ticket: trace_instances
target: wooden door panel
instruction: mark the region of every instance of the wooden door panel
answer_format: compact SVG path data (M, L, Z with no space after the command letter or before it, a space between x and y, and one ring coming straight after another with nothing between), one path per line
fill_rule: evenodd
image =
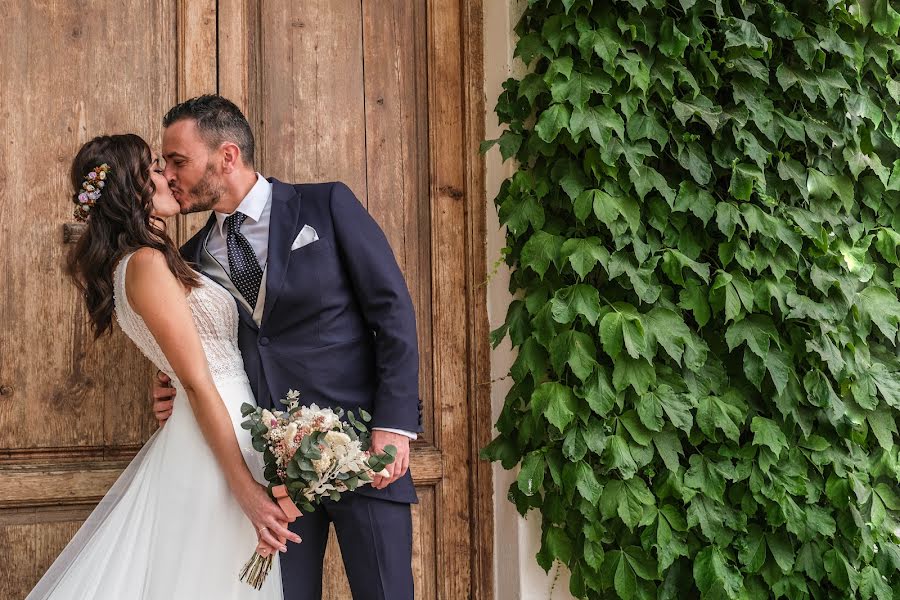
M257 131L263 173L290 182L343 181L366 201L365 116L362 83L363 65L360 0L268 0L261 6L259 75L261 88L258 98L261 124Z
M161 115L176 99L177 0L135 0L123 11L119 2L0 2L0 12L17 25L8 28L0 38L0 282L4 291L0 296L0 385L0 515L0 598L23 598L118 475L124 465L156 428L149 406L147 388L152 369L131 342L115 326L113 334L94 343L83 304L64 273L64 257L71 247L71 205L69 167L79 146L98 134L135 132L158 148Z
M0 304L0 384L9 391L0 398L0 447L8 449L90 447L140 443L149 436L144 389L148 371L137 350L119 333L95 345L85 320L85 313L72 285L62 274L63 258L69 247L62 243L62 224L71 220L68 169L79 145L97 134L132 131L158 144L158 115L175 97L175 79L162 76L142 77L142 73L163 73L174 68L174 39L170 21L174 3L142 0L123 13L112 1L86 6L67 2L7 2L3 12L19 25L8 28L0 38L0 132L0 250L6 294ZM106 39L113 27L117 43L98 46L96 41ZM40 427L33 421L34 414L42 414ZM121 77L119 73L134 73L135 77Z

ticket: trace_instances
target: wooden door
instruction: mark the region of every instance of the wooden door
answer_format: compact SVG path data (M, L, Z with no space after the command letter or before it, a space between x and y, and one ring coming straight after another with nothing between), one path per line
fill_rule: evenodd
M490 509L488 469L476 464L475 453L489 431L489 413L483 414L487 388L475 385L486 338L475 278L482 277L483 254L471 236L480 234L477 160L469 163L477 146L468 109L481 107L480 90L466 79L466 49L479 39L463 36L472 7L460 0L179 0L133 2L125 12L113 2L0 2L0 7L21 25L0 36L0 278L0 317L8 325L0 330L0 561L0 598L23 598L133 454L154 430L146 389L152 369L121 333L92 345L83 309L61 270L67 237L77 236L66 200L68 167L77 146L100 132L136 131L158 145L160 116L176 101L214 90L235 100L245 110L256 133L260 172L289 182L346 181L386 232L410 287L417 315L425 434L414 444L412 467L421 503L414 507L414 573L417 599L490 597ZM336 542L328 545L325 599L350 598ZM182 242L206 221L204 215L177 219L170 228Z

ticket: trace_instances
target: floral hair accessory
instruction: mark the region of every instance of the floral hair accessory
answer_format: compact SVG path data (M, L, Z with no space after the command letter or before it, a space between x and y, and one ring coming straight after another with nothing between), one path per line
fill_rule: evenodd
M107 173L111 170L108 164L104 163L96 167L85 176L80 190L76 198L76 206L74 212L75 219L79 221L86 221L92 208L101 196L101 190L106 186Z

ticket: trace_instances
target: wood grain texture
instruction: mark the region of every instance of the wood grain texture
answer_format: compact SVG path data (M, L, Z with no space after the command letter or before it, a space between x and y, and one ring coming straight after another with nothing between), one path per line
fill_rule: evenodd
M100 85L84 74L105 72L112 63L125 73L145 73L151 64L155 73L175 72L173 3L143 0L124 15L113 2L99 3L88 12L68 3L4 3L4 13L21 25L0 36L0 107L0 256L3 264L0 315L7 325L0 331L0 386L8 386L14 393L0 401L0 448L39 448L43 446L97 446L141 442L149 435L147 395L148 368L135 347L119 332L94 344L80 299L62 271L63 257L70 247L60 241L61 225L72 221L68 169L79 145L101 133L133 131L159 144L159 115L175 97L175 77L114 77ZM117 40L98 53L95 42L114 26ZM42 427L34 427L28 417L34 414L47 415ZM67 52L58 52L62 42Z
M462 0L462 23L464 94L464 155L467 191L469 200L467 214L468 297L470 338L468 360L470 377L468 390L471 407L470 455L472 459L471 511L479 517L471 520L472 551L472 598L492 600L494 596L493 571L494 518L492 464L479 458L479 452L492 440L493 420L491 402L489 325L486 306L488 269L486 244L487 238L486 212L488 205L485 188L485 160L479 149L485 129L483 9L482 0Z
M463 129L459 121L463 109L460 13L459 0L435 0L429 4L428 25L429 53L429 126L433 294L441 303L433 318L435 345L434 365L436 446L444 453L444 479L437 488L436 508L441 517L441 526L437 531L438 597L450 599L470 597L472 568L470 481L471 459L468 365L466 242L466 184L463 153Z
M363 89L363 60L361 30L361 9L359 0L272 0L265 3L261 14L260 99L262 130L258 133L264 149L262 165L267 174L289 182L344 181L365 204L366 195L365 115Z
M200 95L218 92L217 69L217 0L177 0L178 63L177 78L177 101L172 103L181 102ZM181 245L203 227L209 216L209 212L177 216L177 226L172 231L176 238L176 243ZM165 111L159 114L160 127Z
M85 504L96 504L118 478L127 463L119 461L114 462L98 461L77 463L49 465L32 465L0 469L0 508L34 506L53 506Z
M366 178L369 211L385 232L407 282L415 306L420 357L420 397L423 402L424 438L433 441L432 337L431 322L432 314L430 246L430 208L428 184L428 128L426 4L424 0L370 0L363 3L362 35L364 56Z
M70 520L41 522L30 524L0 524L0 553L4 561L4 568L0 570L0 597L10 600L21 600L36 583L75 533L84 519L77 519Z

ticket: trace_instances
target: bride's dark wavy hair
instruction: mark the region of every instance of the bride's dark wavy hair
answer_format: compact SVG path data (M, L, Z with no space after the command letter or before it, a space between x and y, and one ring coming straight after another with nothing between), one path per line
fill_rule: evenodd
M177 248L165 231L165 223L161 218L151 215L153 198L156 188L150 175L152 156L149 146L141 137L133 134L98 136L81 147L73 162L70 176L73 192L72 201L76 202L86 175L98 166L106 163L109 168L101 195L92 208L88 217L86 230L67 256L67 272L85 299L95 339L110 331L114 307L114 269L120 259L127 254L143 247L150 247L162 252L171 271L182 284L190 288L199 287L199 281L195 273L181 256Z

